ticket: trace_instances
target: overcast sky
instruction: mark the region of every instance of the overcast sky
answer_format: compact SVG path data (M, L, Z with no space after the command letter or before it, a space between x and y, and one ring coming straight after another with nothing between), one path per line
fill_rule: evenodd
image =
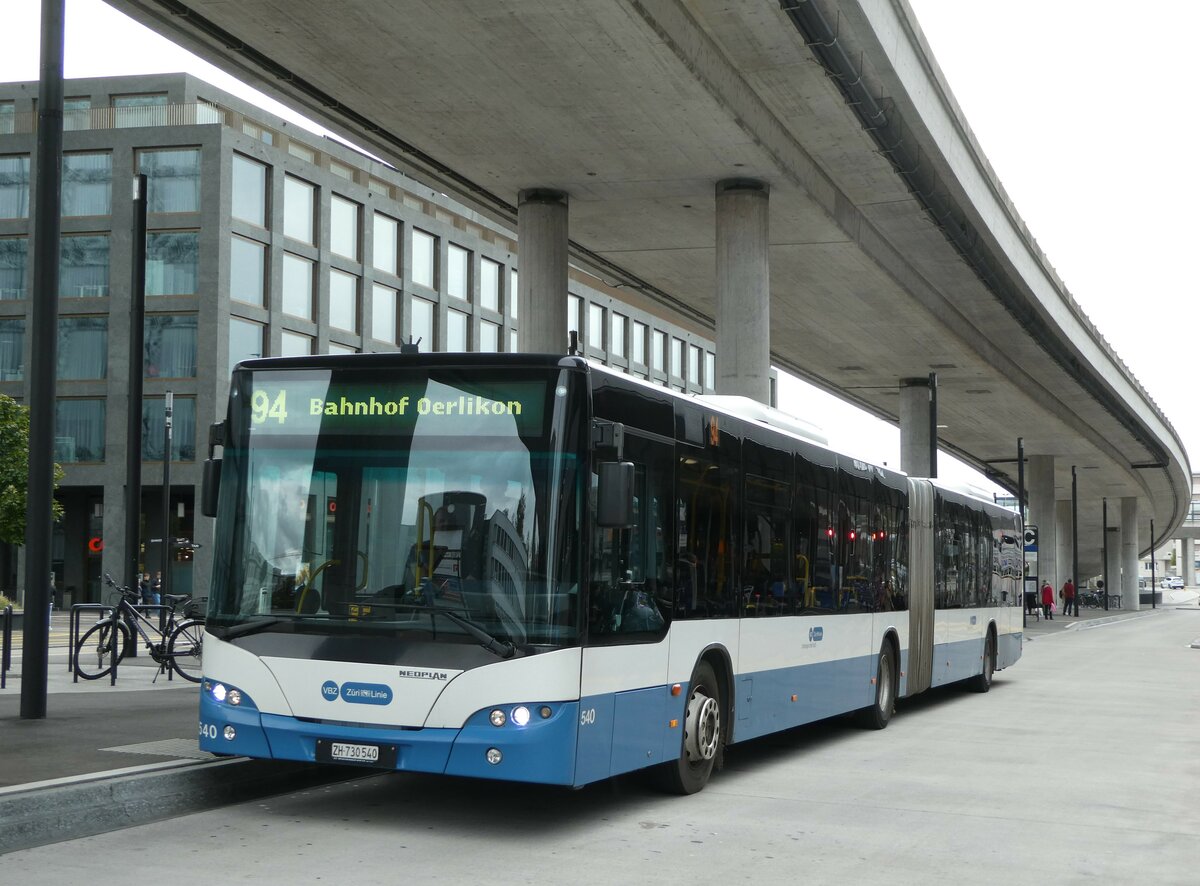
M909 0L938 62L975 135L1022 218L1077 301L1172 422L1189 451L1200 457L1200 412L1192 402L1190 343L1200 322L1200 302L1191 261L1196 233L1191 209L1200 203L1200 174L1191 119L1192 41L1200 29L1200 4L1178 0L1145 0L1131 22L1127 4L1108 0ZM98 0L67 0L66 77L82 77L184 70L299 123L304 119L116 12ZM781 405L818 418L835 445L868 459L898 467L898 432L826 397L787 383L781 386ZM5 0L6 48L0 55L0 82L38 78L39 4L33 0Z

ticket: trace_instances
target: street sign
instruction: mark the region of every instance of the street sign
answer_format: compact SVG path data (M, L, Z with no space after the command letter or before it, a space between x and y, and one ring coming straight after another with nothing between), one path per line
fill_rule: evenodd
M1026 553L1036 553L1038 549L1038 528L1034 525L1026 525L1024 532L1024 549Z

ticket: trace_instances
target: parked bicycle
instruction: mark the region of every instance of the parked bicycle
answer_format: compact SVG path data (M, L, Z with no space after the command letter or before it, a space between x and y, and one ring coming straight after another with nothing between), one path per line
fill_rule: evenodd
M204 626L203 618L176 617L176 609L184 609L191 600L189 595L164 595L163 605L167 607L165 621L159 618L157 623L136 606L140 598L137 590L117 585L109 574L105 574L106 583L121 594L116 607L82 635L75 650L75 671L82 678L92 680L108 675L113 668L113 644L116 639L118 665L132 649L131 625L145 643L152 660L163 669L170 668L186 680L197 683L202 679L201 661Z
M1079 596L1079 600L1080 604L1088 608L1103 608L1104 604L1104 594L1102 590L1096 589L1083 589Z

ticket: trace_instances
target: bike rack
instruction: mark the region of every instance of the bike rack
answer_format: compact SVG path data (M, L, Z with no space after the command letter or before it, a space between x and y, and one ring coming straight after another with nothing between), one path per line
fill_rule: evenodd
M75 659L80 633L80 625L81 617L84 612L95 612L99 614L98 621L113 611L115 607L107 604L81 603L72 605L71 612L70 630L67 667L69 672L73 674L73 682L77 683L79 678L75 670Z
M12 628L13 616L13 605L7 605L2 612L3 626L2 632L3 642L3 649L0 653L0 689L6 688L6 674L11 665Z

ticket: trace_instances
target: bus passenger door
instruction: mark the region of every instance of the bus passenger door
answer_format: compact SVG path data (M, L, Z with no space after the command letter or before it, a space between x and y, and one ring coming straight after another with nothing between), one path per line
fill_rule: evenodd
M581 710L598 712L594 724L581 714L577 784L661 762L666 729L668 643L666 639L673 601L669 556L672 447L626 431L623 459L635 464L634 526L620 529L593 527L589 576L589 641L584 651ZM611 705L611 732L600 721L599 713ZM591 481L594 493L598 477L593 473Z

